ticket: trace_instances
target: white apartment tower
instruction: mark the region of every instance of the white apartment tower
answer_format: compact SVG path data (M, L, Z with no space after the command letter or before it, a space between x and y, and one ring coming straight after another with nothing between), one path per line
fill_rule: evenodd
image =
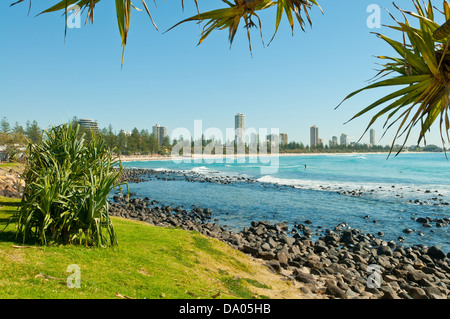
M160 145L164 144L164 140L167 135L167 128L164 126L160 126L159 124L155 124L157 125L153 126L153 131L152 129L153 134L157 140Z
M245 144L245 115L241 113L239 113L235 115L235 141L237 145Z
M375 131L376 130L372 129L370 131L370 145L373 146L375 145Z
M348 138L346 134L342 133L340 137L340 145L342 145L347 146L348 144Z
M92 119L79 119L78 122L82 128L95 132L97 132L99 131L98 126L98 122Z
M310 129L310 147L317 147L319 144L319 130L317 126L315 125L313 125Z
M280 144L285 145L289 144L288 143L288 134L286 133L280 133Z

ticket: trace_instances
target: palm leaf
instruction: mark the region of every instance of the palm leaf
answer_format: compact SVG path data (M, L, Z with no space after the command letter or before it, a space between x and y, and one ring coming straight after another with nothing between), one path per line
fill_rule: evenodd
M441 138L444 144L443 131L447 133L447 139L450 143L449 135L450 123L448 118L450 71L450 53L448 49L450 41L444 36L444 40L436 36L436 31L443 27L435 22L435 14L431 1L426 5L417 0L413 0L416 12L402 10L398 7L404 18L405 22L399 22L392 16L397 25L388 27L401 33L408 39L408 43L393 40L381 34L376 35L391 46L399 56L393 57L379 56L378 58L389 61L378 74L383 76L397 72L398 76L380 81L353 92L344 99L338 107L346 100L364 91L382 87L392 87L400 85L408 85L403 88L395 91L377 100L353 116L349 121L353 120L378 108L382 107L372 118L363 134L382 116L388 115L384 125L385 131L383 135L394 125L399 123L392 144L390 154L397 138L404 136L404 140L399 152L404 146L409 137L413 127L420 123L420 132L417 140L418 144L425 140L426 135L439 117ZM450 8L446 0L445 1L443 14L448 21L450 15ZM418 21L419 27L412 27L406 16L410 16ZM389 104L383 107L385 103Z
M250 28L259 26L261 39L264 45L261 20L257 14L258 11L267 9L276 5L277 7L275 22L275 31L272 37L271 42L273 40L278 30L283 14L285 14L293 33L294 25L294 15L303 31L304 30L305 20L312 26L312 21L309 12L313 6L317 6L323 12L316 0L234 0L234 3L227 0L221 0L229 7L200 13L199 9L198 0L194 0L195 5L197 10L197 14L176 24L168 30L166 32L186 22L195 21L199 23L206 22L198 44L202 43L214 30L223 30L228 29L229 36L228 39L231 47L241 21L244 20L244 28L246 29L249 45L250 52L252 52L251 45ZM131 7L141 11L131 4L131 0L115 0L116 17L120 35L122 48L122 67L130 28L131 14ZM95 5L102 0L61 0L49 8L43 11L39 14L48 13L59 11L64 11L65 18L65 41L67 36L67 11L72 5L76 5L83 11L87 8L87 21L93 22ZM147 5L145 0L140 0L145 10L155 28L158 29ZM25 0L17 0L10 5L13 6L22 2ZM252 18L258 19L258 24L253 22ZM182 0L181 4L184 11L184 0Z

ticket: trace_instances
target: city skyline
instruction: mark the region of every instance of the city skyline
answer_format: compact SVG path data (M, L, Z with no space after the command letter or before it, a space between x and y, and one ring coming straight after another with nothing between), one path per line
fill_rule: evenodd
M284 132L277 134L268 134L262 141L259 133L254 133L255 129L257 132L259 128L251 127L247 133L245 123L245 114L241 113L237 113L234 117L234 142L239 145L238 141L244 141L246 146L253 147L262 142L266 142L276 143L280 145L287 144L290 142L300 143L306 146L312 147L325 146L331 147L346 144L344 145L366 144L370 146L379 145L384 145L376 143L374 129L369 130L369 142L349 140L348 134L342 133L339 138L334 135L329 139L327 144L323 141L327 140L319 136L319 127L316 125L311 126L309 130L310 135L309 139L310 143L305 143L301 140L288 139L289 134ZM161 146L164 142L165 137L169 137L169 141L178 140L180 136L171 136L170 131L166 126L156 124L151 127L151 132L155 137ZM102 129L109 129L109 126L99 127L97 120L86 118L73 117L82 127L98 132ZM224 145L232 141L223 139L217 140L214 134L203 137L207 140L221 141ZM133 132L118 128L112 129L115 134L122 132L129 137ZM134 127L133 129L143 130L149 130L146 128L140 128ZM270 129L262 128L264 130L270 131ZM278 132L281 129L277 128ZM183 138L187 138L185 135ZM406 145L407 147L412 145Z
M11 123L37 120L42 127L59 124L78 114L85 118L98 118L100 127L112 126L130 132L134 127L151 128L148 121L165 123L168 128L185 127L191 129L195 120L201 119L209 127L216 127L224 130L230 126L228 116L240 112L247 114L247 127L281 127L289 133L290 139L308 144L311 121L319 127L325 141L345 131L351 141L357 141L364 132L371 117L364 117L345 123L364 107L386 93L382 89L356 96L335 109L347 94L365 85L366 81L375 75L375 54L387 54L391 49L372 34L374 30L367 28L367 3L344 0L338 3L331 1L321 4L326 17L318 9L311 12L316 25L305 33L280 32L270 46L263 47L255 40L253 44L253 57L249 55L247 37L242 31L237 33L232 49L228 50L226 32L219 32L197 47L198 25L186 25L163 34L148 30L149 24L145 14L135 14L123 65L121 69L121 50L118 46L117 24L113 5L105 4L96 14L96 23L84 25L79 29L68 29L66 46L63 38L64 18L54 14L27 17L27 6L19 5L10 8L7 2L0 3L0 21L8 31L4 36L3 43L8 49L0 52L0 56L5 63L0 86L1 117L6 116ZM187 6L185 12L180 11L179 4L167 2L157 10L159 23L179 21L196 10ZM320 47L324 38L328 38L330 29L341 34L351 34L352 41L342 44L341 39L331 39L335 58L330 61L327 52L304 50L305 46ZM441 145L438 125L433 126L426 143ZM396 132L394 128L376 143L389 146ZM418 134L414 129L406 145L415 145ZM75 65L67 61L78 61L80 56L95 56ZM331 84L323 87L323 67ZM299 63L292 63L289 52L296 52ZM235 76L244 70L253 76L254 82L246 76ZM349 19L342 19L342 7L347 7ZM388 13L383 13L381 22L386 23L391 20ZM380 122L374 125L375 131L385 133ZM283 21L279 27L289 29L289 24ZM361 142L369 143L368 133ZM269 84L268 89L261 89L262 83ZM280 70L291 70L282 74L282 82ZM27 94L23 94L23 87L27 88ZM183 60L178 53L183 51ZM347 69L352 64L352 73ZM390 30L383 28L389 36Z
M344 132L337 135L340 135L338 146L344 134L347 140L347 145L354 143L373 145L390 145L392 141L384 139L387 143L377 142L375 138L375 129L371 128L361 139L361 136L349 136ZM280 144L282 140L281 135L286 134L286 141L288 136L303 136L307 135L307 137L301 139L295 138L290 138L290 141L301 143L311 146L312 144L312 127L319 128L316 124L311 127L287 133L280 133ZM83 127L95 122L95 130L100 130L109 127L110 123L103 125L99 124L99 121L86 117L83 118L75 117ZM329 136L321 137L317 132L317 143L314 145L322 144L323 146L327 143L323 142L328 140L328 145L334 144L333 140L337 140L336 131L332 131ZM245 121L246 115L242 113L235 114L234 131L238 128L237 120L239 114L242 118L243 132L245 135ZM133 129L139 126L127 125L127 129L123 128L113 127L116 133L122 131L130 135ZM165 136L168 136L172 138L171 133L176 128L174 127L170 128L170 124L163 127ZM250 127L257 130L260 128L267 129L268 133L272 129L282 130L280 127L256 127L252 126ZM16 123L22 126L26 124L16 120L11 121L10 119L5 116L3 117L7 119L11 126ZM244 137L246 145L251 145L251 136ZM154 126L146 127L138 127L141 129L146 129L154 133ZM48 124L48 127L68 122L69 120L61 122ZM414 142L410 142L404 146L415 146ZM438 146L442 144L428 142L427 145L434 144ZM215 136L211 135L212 136L205 136L206 139L210 139ZM225 132L229 125L222 130ZM237 137L236 132L234 140L236 141ZM175 135L172 139L178 139ZM395 143L395 145L399 145L401 143ZM182 126L184 128L190 125ZM43 125L41 128L46 129ZM307 130L308 134L304 134ZM206 125L204 129L208 127Z
M277 143L280 145L287 144L290 142L300 143L306 146L315 147L321 145L325 147L324 139L319 136L319 129L316 125L310 126L310 143L305 143L301 140L289 140L289 134L284 132L277 134L268 134L262 141L259 133L253 133L254 130L258 131L259 128L249 128L250 132L246 132L245 121L245 114L241 113L235 114L234 140L238 145L237 141L244 141L245 145L253 147L259 143L267 141L268 142ZM151 132L155 137L159 144L163 144L166 136L168 136L171 141L179 138L181 136L171 136L170 131L167 127L159 124L151 126ZM97 132L103 129L108 129L110 126L99 127L98 121L92 119L73 117L81 126L87 129L91 129ZM338 142L337 136L332 136L328 143L328 146L335 146L345 144L347 145L359 143L356 141L349 142L347 134L342 133ZM369 143L362 142L358 144L379 145L375 142L375 129L370 129L370 139ZM121 132L128 136L132 134L131 130L127 131L122 128L113 128L113 132L117 134ZM217 141L214 135L203 136L207 140L213 139ZM148 130L148 128L140 128L134 127L133 129L142 130L140 129ZM224 144L230 142L230 140L222 140ZM317 142L313 145L313 140ZM263 128L261 129L265 130L268 128ZM313 138L313 133L316 136ZM187 138L185 135L183 138ZM17 122L16 124L21 124Z
M248 146L253 147L264 141L280 144L278 145L288 144L288 133L268 134L264 140L261 140L259 133L255 133L252 131L250 133L246 132L245 121L246 116L242 113L237 113L234 117L234 143L239 144L243 143ZM312 147L316 147L320 146L325 147L324 138L320 138L319 133L319 128L314 124L310 129L310 144L305 144L300 140L292 140L292 142L301 143ZM339 143L337 136L332 136L332 137L328 144L329 147L345 144L347 146L351 144L358 144L358 141L350 142L346 133L341 133ZM163 141L165 136L171 136L167 132L167 127L157 124L152 127L152 132L156 137L160 145ZM370 143L359 143L359 144L377 145L375 141L375 130L371 128L370 133ZM215 135L204 136L204 138L208 140L210 139L215 140ZM178 139L178 136L172 136L172 140ZM221 141L225 144L231 141ZM259 130L256 128L250 128L250 130L254 129Z

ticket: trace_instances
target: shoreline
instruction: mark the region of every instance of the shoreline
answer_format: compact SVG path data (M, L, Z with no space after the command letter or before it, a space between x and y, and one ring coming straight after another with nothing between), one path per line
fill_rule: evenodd
M342 156L359 155L382 154L389 154L389 152L347 152L345 153L291 153L257 154L211 154L207 155L201 154L193 154L189 156L175 156L167 155L169 156L159 155L122 155L118 156L121 162L134 162L157 161L181 161L201 159L205 160L218 159L222 159L239 158L246 157L244 158L265 157L283 157L306 156ZM403 152L399 154L431 154L436 152L412 152ZM395 153L391 153L391 156L395 156Z
M311 296L319 296L326 299L448 299L450 295L450 252L446 253L437 245L405 244L402 236L396 240L385 238L383 232L365 232L352 227L345 222L327 226L316 224L308 220L298 221L292 225L282 221L270 222L257 219L250 222L241 229L232 230L217 219L213 211L207 207L194 205L177 206L146 197L141 194L120 195L116 193L110 200L110 215L140 221L159 227L174 227L189 231L196 231L206 236L225 242L234 248L259 260L272 271L281 275L289 280L305 294ZM162 172L149 169L134 169L130 168L124 177L131 183L145 182L150 173L160 180L171 181L170 176L161 175ZM424 225L432 222L427 217L415 219L419 224ZM220 182L213 180L200 178L199 182ZM403 235L407 234L406 230L398 230ZM450 223L450 219L445 219L446 226ZM197 181L194 177L189 180Z
M322 236L317 239L311 238L311 222L307 220L298 223L291 229L284 221L273 224L262 220L255 221L240 231L231 231L217 221L209 208L194 206L187 208L181 206L173 207L147 197L143 198L136 194L129 196L114 195L110 203L110 214L113 216L142 221L158 227L174 227L189 231L196 231L208 237L215 238L228 244L232 247L259 260L273 272L279 274L288 279L305 294L330 299L447 299L450 291L449 260L450 254L445 255L437 246L403 246L391 241L384 240L378 235L363 232L341 223L334 228L326 229ZM378 276L378 283L369 281ZM375 266L376 271L369 272Z
M418 189L414 187L404 189L410 196L402 201L402 206L406 211L417 211L410 216L411 222L406 221L397 225L397 229L384 224L386 228L377 227L379 220L383 224L394 220L383 218L373 220L374 227L366 227L369 220L369 215L361 214L360 218L353 218L351 222L353 227L364 229L377 232L382 231L385 240L395 240L399 243L406 240L412 245L437 245L450 256L450 246L445 241L441 243L440 237L432 237L436 240L428 239L432 234L441 229L444 231L443 236L448 236L443 227L450 227L450 216L433 214L430 210L437 209L448 211L450 201L435 189ZM289 191L314 191L337 195L349 198L372 198L372 196L385 196L386 192L392 193L391 196L396 198L400 196L397 192L403 192L403 188L390 185L379 187L374 185L365 188L346 185L331 186L322 184L316 187L299 184L280 183L276 180L257 179L249 177L226 175L205 175L201 172L193 171L179 171L171 169L158 169L125 167L122 176L124 181L135 183L145 182L154 180L165 181L181 181L203 183L219 185L242 184L255 185L256 188ZM298 221L294 216L285 216L283 220L291 225ZM316 235L320 234L324 227L333 227L329 222L316 230ZM238 227L237 225L227 226L236 230L240 227L246 227L241 222ZM196 202L203 202L201 197L196 198ZM182 201L189 205L190 199ZM340 210L333 213L343 214ZM419 206L426 208L417 210ZM410 243L411 237L416 238ZM222 211L221 217L226 217ZM342 209L351 209L346 206ZM426 238L429 240L420 240Z

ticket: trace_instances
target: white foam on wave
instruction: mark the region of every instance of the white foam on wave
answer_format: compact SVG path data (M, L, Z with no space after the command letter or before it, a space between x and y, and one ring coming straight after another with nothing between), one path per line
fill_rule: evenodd
M176 170L166 168L152 168L153 171L165 172L178 171Z
M364 186L353 183L323 181L317 180L294 179L279 178L267 175L256 180L263 183L277 184L287 186L292 186L296 188L308 189L312 190L331 191L345 190L349 191L354 190L363 190L370 187L368 185L364 185Z
M291 165L293 164L279 164L280 168L284 169L285 168L304 168L305 165L303 164Z
M162 172L180 174L187 174L187 175L191 174L202 175L206 177L217 176L215 177L228 176L243 176L246 174L238 174L234 172L223 172L209 168L205 166L199 166L189 169L180 169L158 168L153 168L151 169L155 171Z
M204 166L199 166L201 167L195 167L191 169L192 172L196 172L200 173L204 172L208 172L208 173L212 171L208 168Z
M271 175L266 175L256 179L258 182L290 186L300 189L337 192L346 191L361 191L364 193L370 193L374 196L381 198L392 198L396 197L409 198L418 198L422 200L426 200L439 194L443 195L444 199L448 201L450 198L450 185L430 185L416 184L396 183L395 185L386 182L382 183L371 182L365 181L361 183L350 181L316 180L293 178L282 178ZM236 171L221 171L203 166L198 166L193 168L181 170L164 168L155 168L152 170L163 172L171 172L185 174L195 174L207 177L224 177L228 176L233 178L241 176L248 177L247 174L243 174ZM284 168L304 167L299 165L285 164ZM425 193L425 190L431 190L431 192ZM312 169L313 167L308 166L308 169Z
M403 184L392 185L391 183L375 183L365 182L364 184L360 184L353 182L344 182L332 181L314 180L298 179L278 178L270 175L266 175L256 180L262 183L267 183L288 186L292 186L296 188L323 191L332 191L336 192L341 191L352 191L373 192L378 197L388 198L401 196L408 198L412 196L424 199L436 196L440 194L447 198L450 198L450 187L443 185L425 185ZM431 193L425 193L426 189L431 190Z
M188 173L193 173L207 177L223 177L228 176L232 177L243 176L246 174L240 174L236 172L226 172L220 171L206 167L207 166L198 166L200 167L195 167L189 170L183 171L184 172L190 174Z

